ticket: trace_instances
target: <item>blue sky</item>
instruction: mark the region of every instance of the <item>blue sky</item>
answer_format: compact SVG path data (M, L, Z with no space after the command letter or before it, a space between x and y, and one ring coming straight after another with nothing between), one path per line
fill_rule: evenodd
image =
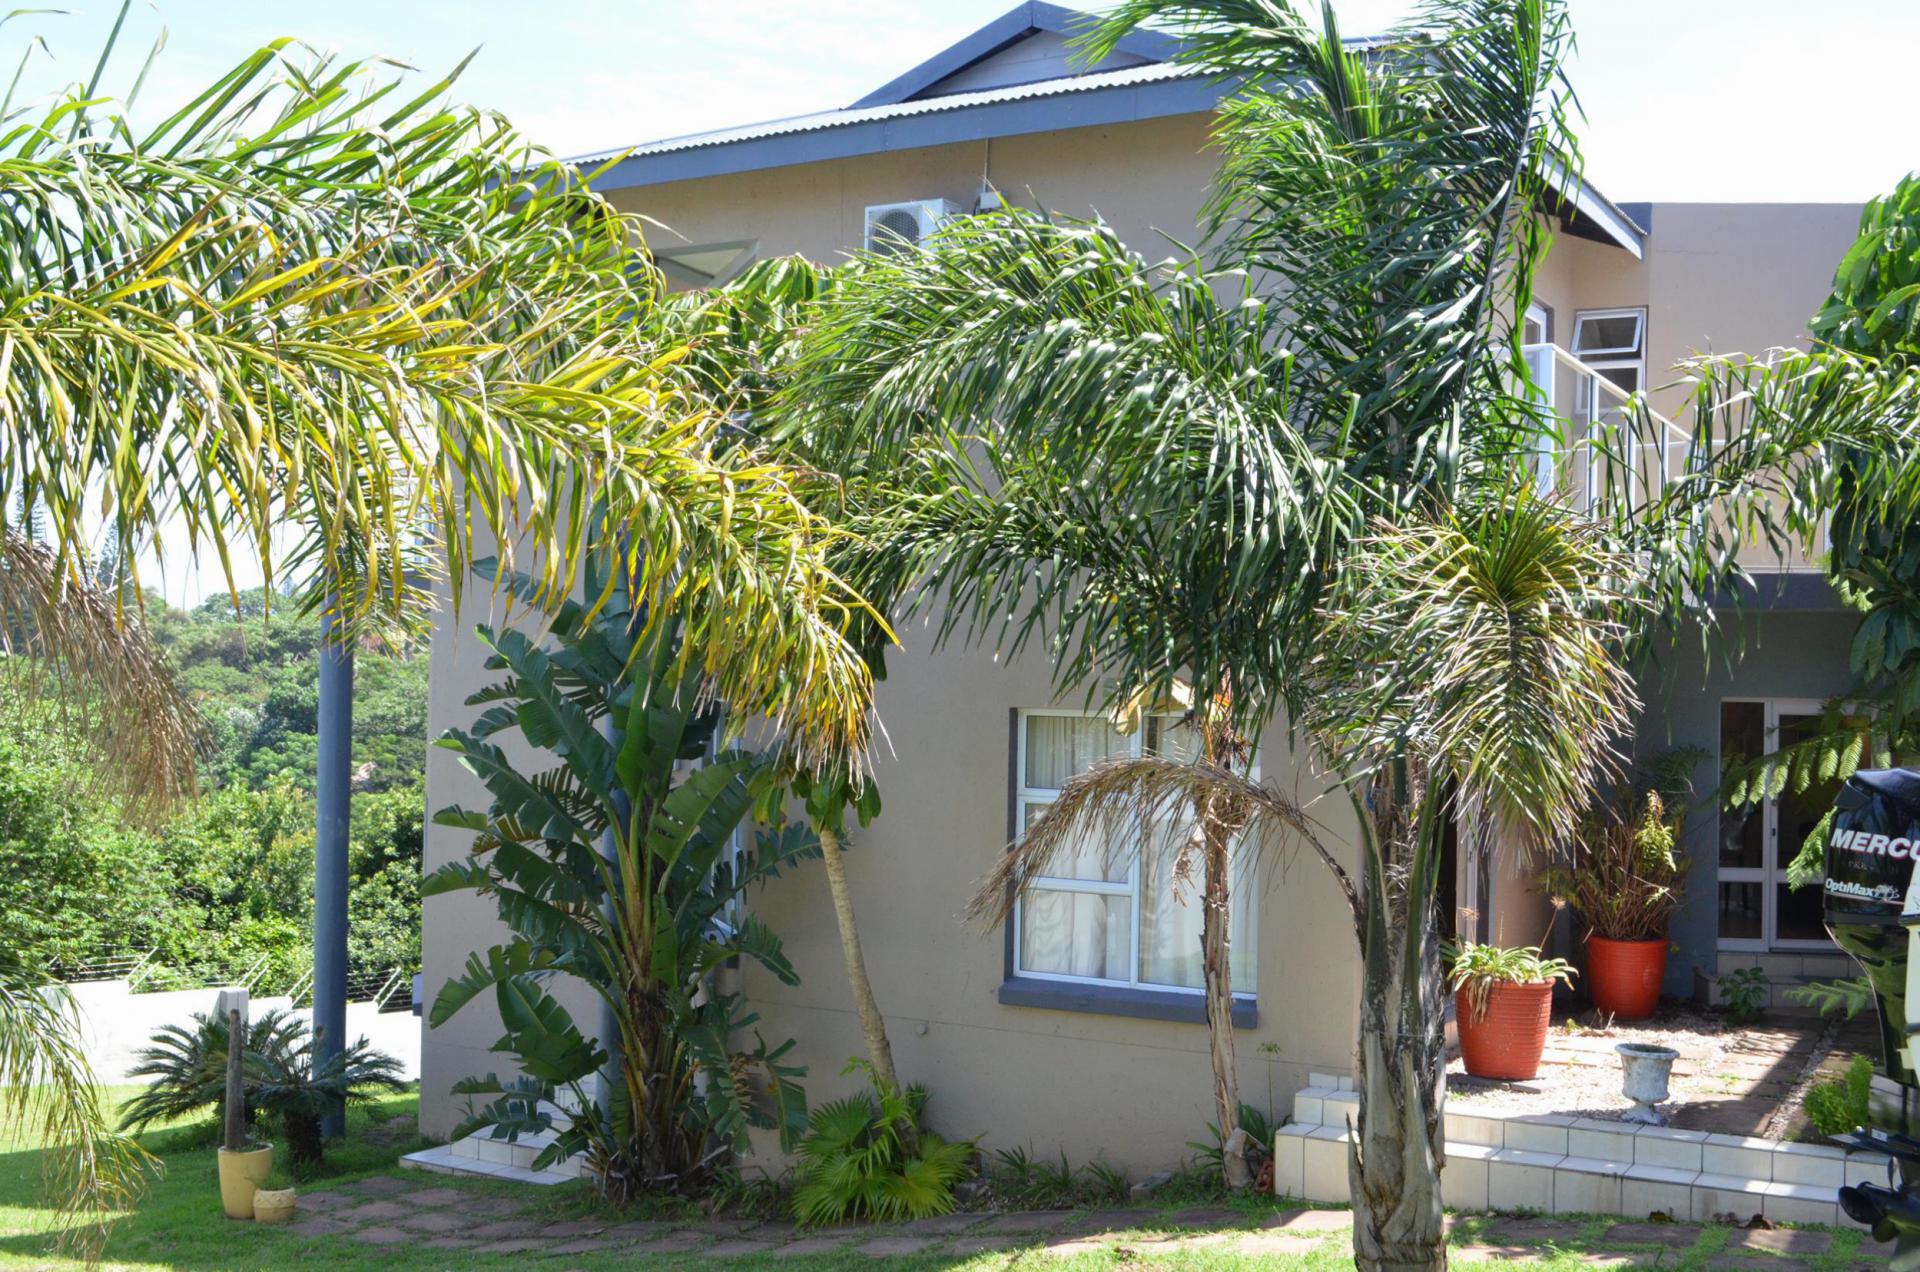
M156 0L137 0L123 41L126 73L107 82L121 86L164 24L169 42L146 91L155 106L204 84L261 41L284 34L354 56L385 55L440 73L480 46L458 92L468 101L502 110L553 149L567 155L718 126L843 105L1012 6L1007 0L625 0ZM1910 99L1912 49L1920 48L1920 2L1894 0L1570 0L1581 47L1571 71L1588 116L1585 134L1589 177L1615 199L1855 201L1884 189L1920 162ZM46 36L56 60L34 59L29 79L36 84L83 77L118 6L117 0L69 0L70 14L17 17L0 28L0 51L15 58L31 33ZM1347 0L1337 6L1352 33L1378 29L1414 7L1405 0Z

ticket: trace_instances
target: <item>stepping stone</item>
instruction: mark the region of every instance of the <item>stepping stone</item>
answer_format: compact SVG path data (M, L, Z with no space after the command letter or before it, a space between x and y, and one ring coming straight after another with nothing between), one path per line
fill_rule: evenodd
M719 1217L706 1219L683 1226L688 1230L716 1236L732 1236L741 1234L759 1225L757 1220L732 1217Z
M442 1250L464 1250L478 1247L484 1243L471 1238L443 1236L430 1239L423 1243L423 1248Z
M1168 1222L1180 1227L1200 1228L1243 1227L1246 1222L1246 1216L1238 1211L1222 1208L1195 1207L1177 1212L1167 1217Z
M314 1192L298 1194L296 1201L298 1211L305 1213L325 1213L347 1207L364 1204L364 1199L356 1195L330 1190L322 1190Z
M351 1234L353 1239L369 1244L390 1245L413 1242L418 1240L417 1235L395 1227L377 1226Z
M603 1220L589 1219L576 1219L555 1222L547 1225L539 1230L540 1235L553 1238L578 1237L604 1234L610 1225Z
M616 1248L621 1243L602 1237L584 1237L548 1247L548 1253L555 1255L598 1253Z
M775 1249L774 1243L735 1237L719 1242L703 1251L705 1257L727 1258L744 1257L767 1253Z
M1545 1217L1504 1218L1494 1224L1490 1231L1501 1243L1566 1243L1578 1238L1582 1225Z
M288 1226L288 1231L304 1236L330 1236L354 1231L354 1225L332 1217L316 1215L302 1219L298 1219Z
M654 1238L673 1231L675 1225L658 1221L631 1221L607 1227L602 1235L611 1238L629 1242Z
M1717 1272L1809 1272L1810 1266L1805 1260L1754 1254L1747 1255L1723 1254L1708 1261L1706 1267Z
M393 1196L412 1192L416 1186L412 1182L391 1176L375 1176L358 1181L345 1186L359 1193L378 1197Z
M399 1219L396 1224L414 1231L434 1235L446 1235L458 1232L464 1232L471 1226L465 1217L441 1211L426 1211Z
M1057 1229L1072 1217L1072 1212L1061 1210L1006 1213L993 1218L980 1227L979 1231L986 1233L1036 1233Z
M914 1220L901 1225L900 1230L903 1234L939 1236L960 1233L978 1224L983 1217L977 1213L957 1213L944 1215L930 1216Z
M934 1238L894 1236L878 1238L857 1247L857 1253L872 1258L902 1257L923 1252L938 1244Z
M549 1242L536 1238L521 1238L489 1244L488 1249L489 1254L510 1254L544 1252L552 1248Z
M1312 1209L1281 1212L1262 1222L1261 1227L1267 1229L1283 1229L1296 1232L1316 1232L1342 1230L1350 1230L1353 1218L1352 1211Z
M415 1213L413 1208L395 1201L381 1200L366 1203L350 1210L343 1209L335 1212L335 1217L355 1222L371 1222L391 1220L410 1216Z
M469 1230L468 1235L481 1240L507 1240L538 1236L543 1226L539 1223L525 1220L499 1220L480 1225Z
M688 1230L663 1234L635 1245L617 1238L602 1238L610 1246L635 1251L642 1254L659 1253L685 1253L699 1249L705 1245L708 1239L708 1235Z
M839 1236L814 1236L800 1238L775 1248L771 1253L777 1257L800 1257L832 1253L842 1250L847 1243L848 1238Z
M455 1188L443 1187L433 1187L408 1194L400 1198L417 1206L438 1207L458 1205L470 1201L473 1195Z
M1679 1249L1691 1247L1698 1238L1701 1230L1692 1224L1638 1222L1617 1224L1607 1230L1601 1239L1604 1244L1653 1244Z
M1806 1255L1819 1255L1828 1253L1833 1238L1829 1232L1793 1229L1745 1229L1731 1233L1725 1246L1728 1251L1742 1249Z

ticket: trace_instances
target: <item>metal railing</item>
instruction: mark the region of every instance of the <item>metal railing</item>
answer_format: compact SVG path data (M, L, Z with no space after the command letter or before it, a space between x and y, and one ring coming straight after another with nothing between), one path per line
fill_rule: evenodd
M1558 435L1543 433L1537 441L1533 464L1540 493L1558 492L1583 511L1624 497L1633 509L1659 494L1686 461L1692 441L1680 427L1651 409L1642 394L1631 393L1562 347L1546 342L1523 347L1532 397L1561 421Z
M69 984L117 980L127 980L130 984L138 980L151 964L156 952L150 949L143 953L64 966L55 966L50 973L58 983Z

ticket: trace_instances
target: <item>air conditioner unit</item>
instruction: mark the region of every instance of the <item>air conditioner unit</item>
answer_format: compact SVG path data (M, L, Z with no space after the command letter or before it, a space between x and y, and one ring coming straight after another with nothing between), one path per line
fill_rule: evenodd
M959 206L945 199L931 199L870 206L866 208L864 243L867 250L880 253L894 253L918 246L944 222L962 213Z

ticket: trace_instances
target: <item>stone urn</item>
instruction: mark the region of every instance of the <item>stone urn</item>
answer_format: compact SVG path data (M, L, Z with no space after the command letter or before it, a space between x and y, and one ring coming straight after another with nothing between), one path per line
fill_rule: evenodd
M1655 1126L1665 1126L1669 1120L1655 1108L1669 1097L1669 1082L1672 1066L1680 1054L1674 1049L1654 1044L1628 1042L1617 1045L1616 1049L1621 1058L1623 1073L1623 1092L1636 1106L1622 1115L1621 1120Z

